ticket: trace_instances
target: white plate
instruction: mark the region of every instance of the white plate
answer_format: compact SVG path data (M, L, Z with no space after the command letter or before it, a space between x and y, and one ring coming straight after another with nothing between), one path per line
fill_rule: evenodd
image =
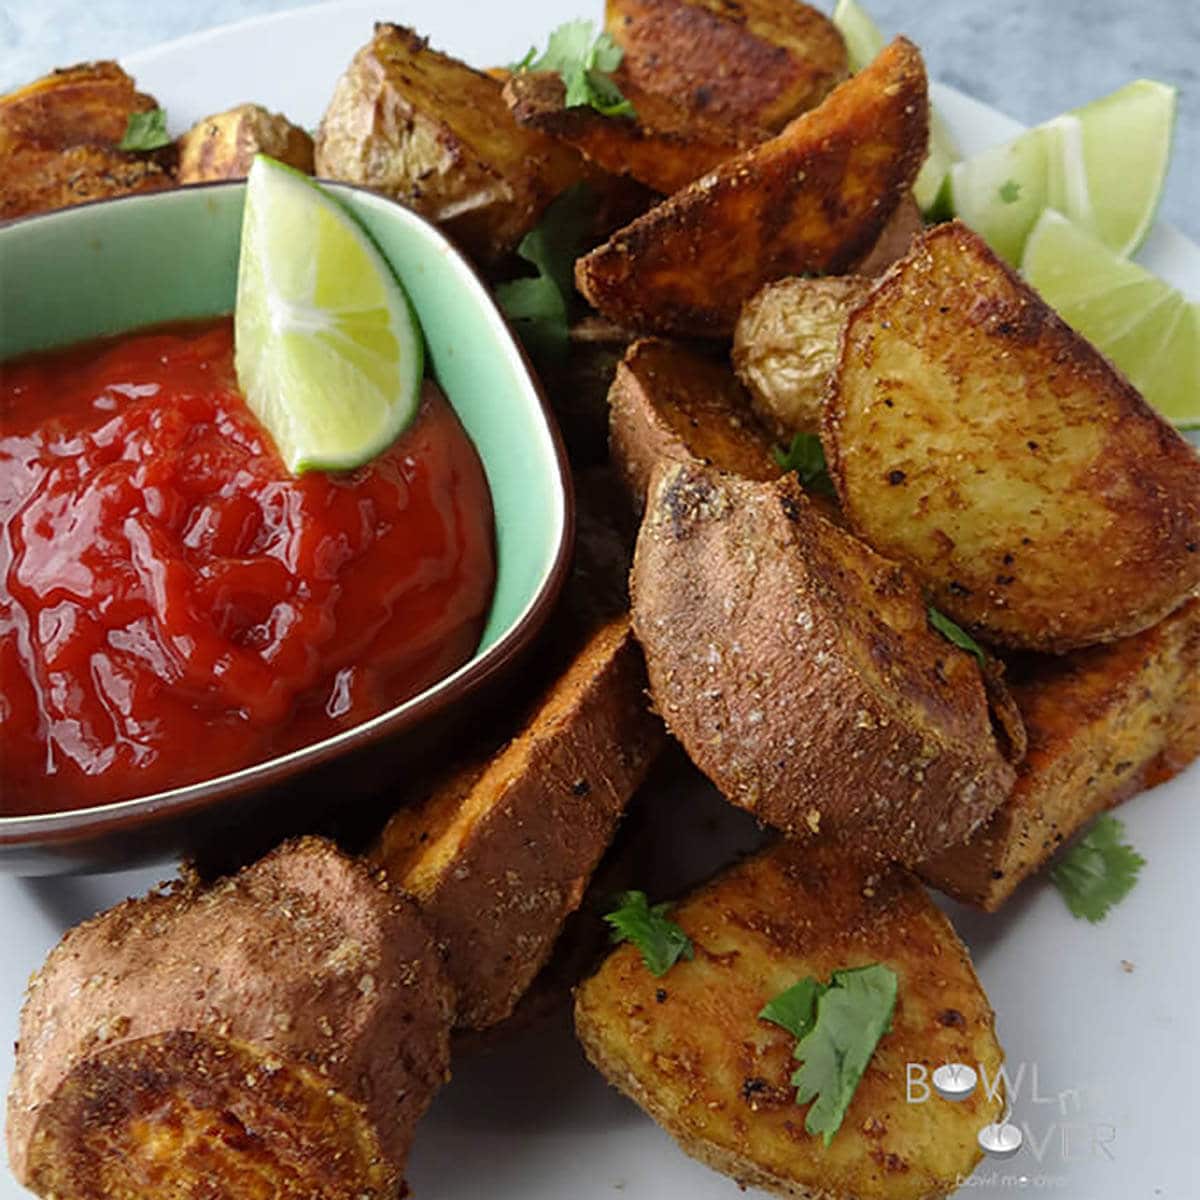
M1121 812L1133 841L1149 862L1133 895L1100 927L1074 921L1052 888L1031 882L1001 915L990 918L947 905L974 958L995 1009L1015 1086L1014 1120L1026 1128L1026 1149L1009 1162L982 1165L961 1196L1046 1192L1072 1200L1186 1199L1200 1194L1193 1144L1196 1081L1200 1079L1200 1043L1194 1011L1200 986L1200 895L1195 870L1200 834L1200 766L1126 805ZM409 1176L418 1197L428 1200L666 1200L736 1200L736 1185L691 1161L642 1113L609 1089L585 1063L563 1020L462 1066L420 1127ZM242 100L254 99L314 127L338 73L388 6L355 0L257 19L184 39L127 60L140 85L163 101L175 129ZM10 1077L17 1014L25 979L68 926L158 880L161 870L104 877L32 880L0 879L4 937L0 960L0 1081ZM480 6L438 0L409 0L385 15L409 22L439 45L476 64L511 62L567 15L554 0L524 0L520 6ZM968 152L1002 139L1017 127L1009 119L950 89L938 87L934 97ZM1141 257L1150 266L1200 298L1200 249L1169 227L1157 228ZM0 1181L0 1200L27 1196L5 1172Z

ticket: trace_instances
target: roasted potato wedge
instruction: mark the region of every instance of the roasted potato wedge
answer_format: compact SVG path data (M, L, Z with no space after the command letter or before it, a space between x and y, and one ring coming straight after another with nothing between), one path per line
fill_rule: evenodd
M108 197L172 187L173 150L134 154L116 148L126 131L130 114L157 108L154 98L137 91L133 79L113 62L97 62L58 70L0 98L0 219L8 219Z
M965 839L1006 797L1016 777L993 737L985 688L976 660L929 629L925 601L909 574L821 516L791 474L772 484L742 480L696 464L664 463L653 475L631 579L634 628L645 652L652 698L669 729L727 799L794 838L828 832L865 852L912 864Z
M957 222L931 229L852 313L845 332L840 367L825 410L821 440L850 524L877 550L907 565L922 581L937 607L982 638L1005 646L1059 652L1132 635L1162 620L1200 584L1200 456L1140 396L1105 358L1071 329L973 233Z
M577 992L575 1027L589 1057L606 1078L661 1123L687 1153L746 1186L810 1200L925 1200L949 1194L983 1157L975 1139L980 1128L999 1117L1001 1097L982 1085L962 1103L909 1103L908 1078L947 1062L971 1063L994 1086L1003 1057L990 1008L964 946L920 885L902 868L862 864L827 844L780 844L727 872L680 903L671 913L694 943L695 959L678 963L661 979L650 974L634 946L620 947ZM891 1030L880 1041L830 1146L804 1131L804 1112L795 1102L793 1036L758 1017L764 1005L806 976L826 982L834 971L876 963L897 973L899 989Z
M922 59L913 44L898 38L870 65L775 137L727 161L630 224L576 263L577 286L593 305L617 323L649 331L723 337L732 333L741 305L767 282L790 275L841 273L866 254L909 189L925 155L928 125L927 83Z
M606 28L625 52L623 70L642 89L663 95L691 111L729 123L778 130L793 117L816 106L847 73L847 52L841 35L827 17L809 5L788 0L606 0Z
M638 513L644 506L647 489L656 464L665 459L715 465L718 469L751 479L773 480L783 472L772 454L772 442L749 407L747 396L728 367L680 344L658 339L644 339L634 342L619 365L609 394L611 455Z
M851 308L865 296L872 282L858 275L813 278L788 278L768 284L744 305L734 331L732 362L758 416L785 443L794 433L819 433L825 398L839 359L840 342Z
M182 185L218 180L245 178L256 154L264 153L305 173L312 174L314 169L313 139L306 131L292 124L282 115L272 113L259 105L247 103L206 118L195 125L178 140L179 159L176 179Z
M1153 628L1128 639L1054 658L1040 656L1016 665L1012 690L1027 731L1028 751L1011 796L964 845L951 848L917 868L924 880L959 900L993 912L1002 905L1023 880L1046 864L1059 848L1097 814L1183 770L1200 752L1200 600L1192 600Z
M768 136L764 133L734 129L686 112L664 97L639 91L622 81L622 90L635 107L636 117L608 117L587 106L565 107L565 89L559 74L550 72L523 73L512 76L504 88L504 97L519 125L546 133L575 147L588 159L614 175L628 175L660 193L674 193L725 160Z
M205 889L190 883L125 902L69 932L32 980L23 1011L7 1127L10 1162L17 1179L40 1195L65 1200L207 1195L253 1200L392 1200L398 1194L414 1124L448 1075L451 993L429 932L410 899L386 887L329 843L309 838L287 844L237 875Z
M644 703L644 668L626 616L605 624L592 636L561 678L553 683L518 736L494 757L457 769L422 802L400 810L389 823L372 855L393 882L417 898L444 955L447 971L457 990L457 1025L480 1030L508 1017L549 957L565 920L578 906L594 868L612 840L625 805L642 780L662 744L662 727Z
M317 174L379 189L441 225L474 257L488 262L504 256L537 221L544 207L568 186L588 176L588 168L576 151L544 134L517 126L503 100L503 83L429 47L427 41L403 26L379 23L371 42L360 50L338 82L319 129L314 152Z

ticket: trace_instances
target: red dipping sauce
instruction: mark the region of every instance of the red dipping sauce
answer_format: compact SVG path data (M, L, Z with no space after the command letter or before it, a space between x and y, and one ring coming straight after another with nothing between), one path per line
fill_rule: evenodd
M71 809L145 795L228 772L348 728L410 697L462 664L476 651L496 579L493 512L480 459L445 397L427 382L416 421L389 450L356 472L291 477L236 388L231 319L149 332L11 361L0 369L0 816Z

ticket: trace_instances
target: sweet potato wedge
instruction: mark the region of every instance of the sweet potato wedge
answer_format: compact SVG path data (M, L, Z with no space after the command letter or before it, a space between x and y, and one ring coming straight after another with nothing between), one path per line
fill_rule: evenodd
M827 17L809 5L786 0L606 0L606 28L624 51L623 71L641 88L670 98L691 111L727 122L778 130L793 117L816 106L847 73L847 54L843 38Z
M650 331L724 337L732 333L741 305L766 283L790 275L841 273L867 254L912 183L925 155L928 128L927 80L919 51L905 39L897 39L868 67L833 92L820 107L795 119L779 135L729 160L643 215L575 264L579 291L602 313L621 324Z
M600 627L561 678L552 685L520 733L496 757L459 768L421 803L400 810L388 825L372 855L394 883L416 896L444 954L448 973L457 990L457 1024L461 1028L483 1029L507 1017L547 960L566 918L577 908L595 866L612 839L626 803L646 773L663 740L660 724L643 703L644 668L626 617Z
M69 932L32 981L22 1015L7 1127L11 1169L24 1186L55 1200L215 1195L250 1200L393 1200L398 1191L414 1124L447 1075L452 996L428 931L411 900L386 887L328 843L309 838L286 845L248 869L207 889L187 884L126 902Z
M1200 457L1091 345L1074 332L973 233L957 222L931 229L853 312L845 333L840 368L825 411L822 438L831 471L851 525L879 551L907 565L922 580L937 607L983 638L1005 646L1056 652L1126 637L1159 622L1200 583Z
M1192 600L1158 625L1131 638L1057 658L1040 657L1016 666L1012 690L1027 731L1028 749L1011 796L964 845L951 848L918 867L925 881L963 902L994 912L1007 900L1022 881L1046 864L1058 849L1097 814L1183 770L1200 752L1200 600Z
M671 914L695 944L695 959L678 963L662 978L651 976L633 945L620 947L577 992L576 1029L588 1056L606 1078L664 1126L685 1152L746 1186L810 1200L924 1200L949 1194L982 1158L976 1139L979 1129L999 1117L1000 1103L983 1084L961 1103L909 1102L908 1080L949 1061L970 1064L993 1085L1004 1055L995 1037L993 1014L966 951L948 922L906 870L859 863L827 844L780 844L727 872L680 903ZM806 976L826 982L834 971L873 964L886 965L900 977L892 1029L880 1040L831 1145L804 1131L805 1111L795 1104L793 1036L757 1016L767 1003Z
M172 187L172 149L146 154L121 151L116 146L125 135L130 114L155 109L155 99L137 91L133 79L113 62L96 62L58 70L0 98L0 220L61 208L96 199Z
M307 174L312 174L314 169L313 139L306 131L292 124L283 115L272 113L259 105L247 103L203 119L178 139L179 160L176 179L180 185L246 177L256 153L264 153Z
M373 38L356 56L337 84L316 138L315 158L318 175L376 188L445 227L475 257L488 262L506 254L535 223L546 205L569 185L587 176L589 169L575 150L541 133L517 126L503 101L503 83L429 47L425 39L399 25L378 23Z
M638 513L642 510L653 469L662 459L715 465L718 469L756 480L775 480L782 472L772 453L772 442L750 408L746 394L727 366L676 343L653 338L635 341L618 366L609 395L611 456Z
M1016 777L993 737L985 688L976 660L929 629L926 606L914 579L819 514L792 474L770 484L741 480L695 464L665 463L653 475L631 579L634 628L645 652L652 699L671 732L727 799L794 838L826 833L846 840L862 851L912 864L965 839L1006 797Z
M735 328L732 357L736 373L745 386L755 411L782 442L797 432L815 434L820 431L824 402L839 359L840 341L852 306L864 298L872 283L858 274L817 278L787 278L766 285L743 306Z
M519 125L546 133L577 148L586 158L614 175L628 175L659 193L673 193L748 146L765 139L766 133L718 124L709 119L690 114L666 98L638 90L619 78L622 91L635 107L636 117L608 117L587 106L564 107L565 89L559 74L550 72L515 74L506 84L503 95Z

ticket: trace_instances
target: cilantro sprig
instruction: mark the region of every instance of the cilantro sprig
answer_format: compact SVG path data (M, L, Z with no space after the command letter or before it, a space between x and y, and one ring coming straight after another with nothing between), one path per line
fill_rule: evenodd
M668 902L650 906L646 894L641 891L628 891L617 897L616 907L603 917L612 929L612 941L616 944L631 942L638 948L646 966L655 977L661 977L681 959L690 960L694 957L694 948L690 939L680 926L666 915L671 906Z
M1146 861L1125 840L1124 823L1108 814L1099 818L1085 835L1061 859L1050 871L1051 878L1074 916L1095 923L1104 919L1110 910L1132 890Z
M794 471L798 474L801 484L810 491L830 496L836 496L835 488L829 475L822 445L816 434L796 433L787 449L776 446L773 451L777 463L784 471Z
M550 34L546 50L539 58L536 47L531 47L527 54L510 68L516 73L527 71L551 71L559 74L565 86L565 106L570 107L590 107L605 116L636 116L635 109L610 76L623 60L623 51L605 30L596 35L594 21L587 19L576 19L559 26Z
M172 140L167 132L165 111L159 107L143 112L133 112L129 114L125 133L117 144L117 148L124 151L145 152L156 150L170 144Z
M930 604L927 611L929 623L931 627L954 645L975 656L981 668L986 668L987 662L986 655L982 647L976 641L951 619Z
M855 1092L881 1038L890 1030L898 988L898 976L889 968L878 963L861 967L833 972L827 985L809 976L776 997L760 1011L759 1018L777 1024L797 1038L794 1056L801 1064L791 1077L798 1105L812 1103L804 1121L807 1133L821 1135L827 1147L839 1130Z
M567 190L548 207L539 225L524 237L517 248L518 255L537 270L537 275L499 284L495 289L496 298L502 309L514 323L527 348L536 356L559 362L567 351L571 301L574 295L574 263L593 219L595 197L588 185L580 183Z

